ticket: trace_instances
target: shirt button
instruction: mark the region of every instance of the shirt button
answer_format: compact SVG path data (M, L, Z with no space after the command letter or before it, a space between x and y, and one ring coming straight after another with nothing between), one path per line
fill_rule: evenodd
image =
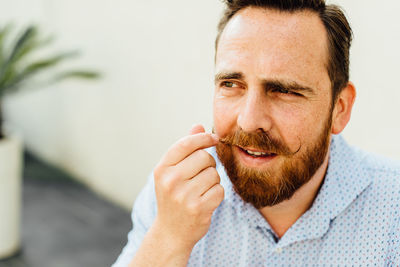
M280 247L276 249L275 252L279 254L282 252L282 247L281 249Z

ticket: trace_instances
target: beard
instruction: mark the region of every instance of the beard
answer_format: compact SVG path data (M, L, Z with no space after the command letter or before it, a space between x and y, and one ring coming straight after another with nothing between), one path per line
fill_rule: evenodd
M289 200L299 188L308 182L323 163L328 151L329 145L332 118L331 113L326 122L322 131L317 138L307 148L300 143L299 148L292 152L283 141L272 138L268 132L245 132L239 129L223 138L216 146L216 152L230 179L237 194L246 202L250 203L257 209L278 204L285 200ZM233 146L250 147L275 154L278 157L274 160L281 158L282 162L275 170L271 167L267 170L262 170L243 166L236 157L233 150Z

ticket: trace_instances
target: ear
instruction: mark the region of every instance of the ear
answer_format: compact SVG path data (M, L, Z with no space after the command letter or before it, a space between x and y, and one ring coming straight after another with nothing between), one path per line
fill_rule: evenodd
M340 93L334 107L332 121L332 134L338 134L343 131L350 119L353 106L356 96L356 91L355 87L353 83L349 82L345 88Z

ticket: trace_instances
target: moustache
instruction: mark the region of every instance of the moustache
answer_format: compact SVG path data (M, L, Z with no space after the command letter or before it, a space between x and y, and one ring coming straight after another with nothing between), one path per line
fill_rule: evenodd
M289 147L282 141L274 138L267 132L245 132L239 129L223 138L219 139L221 143L226 145L244 147L250 147L271 153L289 156L293 156L295 154L300 150L301 146L295 151L291 151Z

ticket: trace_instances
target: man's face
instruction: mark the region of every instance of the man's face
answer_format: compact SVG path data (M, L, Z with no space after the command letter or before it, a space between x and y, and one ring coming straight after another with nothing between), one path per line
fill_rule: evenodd
M238 12L227 24L219 40L216 57L216 74L214 104L214 130L223 140L217 147L218 156L225 167L237 193L246 201L251 203L257 208L274 205L291 197L293 193L311 178L327 156L331 130L331 83L327 72L328 54L326 31L317 14L307 11L303 11L291 13L259 8L247 8Z

